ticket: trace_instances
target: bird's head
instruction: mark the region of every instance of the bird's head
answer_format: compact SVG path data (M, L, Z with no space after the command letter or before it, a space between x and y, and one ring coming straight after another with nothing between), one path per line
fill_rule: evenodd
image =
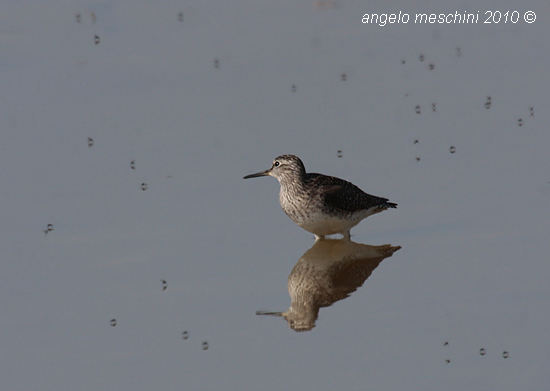
M270 169L264 171L249 175L245 176L244 179L245 179L263 176L272 176L280 181L286 178L292 178L296 176L300 176L305 175L306 171L301 159L294 155L282 155L276 158L275 158Z

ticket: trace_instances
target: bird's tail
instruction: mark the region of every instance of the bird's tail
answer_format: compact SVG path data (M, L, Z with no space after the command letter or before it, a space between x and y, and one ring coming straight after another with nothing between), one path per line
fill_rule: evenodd
M397 208L397 204L396 203L388 202L388 200L387 199L383 199L382 201L373 208L371 209L371 213L369 214L376 214L381 212L389 208Z

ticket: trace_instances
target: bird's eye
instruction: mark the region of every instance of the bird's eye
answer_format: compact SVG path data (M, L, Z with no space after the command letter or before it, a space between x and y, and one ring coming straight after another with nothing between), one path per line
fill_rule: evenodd
M277 167L281 164L277 161L275 161L274 164L275 167Z

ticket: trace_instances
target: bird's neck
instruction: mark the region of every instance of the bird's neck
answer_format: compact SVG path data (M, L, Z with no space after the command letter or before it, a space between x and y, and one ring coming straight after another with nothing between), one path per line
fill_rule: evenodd
M300 199L303 199L305 194L307 192L304 179L301 175L297 175L293 177L285 177L280 180L280 193L279 195L280 203L284 211L288 214L290 210L297 209L296 201Z
M284 176L279 180L281 187L281 192L285 192L290 194L299 193L303 192L305 188L305 173L293 173L293 175Z

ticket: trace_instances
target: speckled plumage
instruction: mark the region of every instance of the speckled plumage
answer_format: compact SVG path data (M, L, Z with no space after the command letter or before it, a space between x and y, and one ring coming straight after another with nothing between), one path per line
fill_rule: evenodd
M301 160L293 155L283 155L276 158L269 170L246 176L244 179L269 175L279 180L281 186L279 199L283 211L299 226L315 235L317 239L323 239L325 235L339 233L349 239L350 235L349 230L366 217L389 208L396 208L397 204L389 202L386 198L377 197L366 193L348 181L334 177L313 173L306 173L305 168Z

